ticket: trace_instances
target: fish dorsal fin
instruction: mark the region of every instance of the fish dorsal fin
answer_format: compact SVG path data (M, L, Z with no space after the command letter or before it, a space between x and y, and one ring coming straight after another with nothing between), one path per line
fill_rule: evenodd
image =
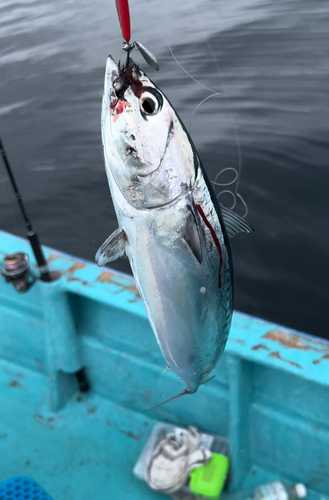
M243 218L231 209L220 203L221 211L225 227L229 238L233 238L236 234L243 233L251 233L255 231L250 224Z
M201 264L202 260L202 251L201 242L195 218L192 212L190 212L186 220L185 225L182 230L182 238L200 264Z
M114 261L125 253L125 248L127 241L126 233L121 229L119 228L113 232L101 246L97 252L95 258L98 266L104 266L106 263Z

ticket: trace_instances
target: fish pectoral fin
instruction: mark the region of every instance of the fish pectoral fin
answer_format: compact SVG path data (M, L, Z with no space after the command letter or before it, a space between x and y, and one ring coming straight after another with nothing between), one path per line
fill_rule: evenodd
M125 253L125 247L127 243L127 238L126 234L122 229L118 228L117 230L113 232L101 246L97 252L95 258L98 266L104 266L106 263L114 261Z
M200 236L198 230L197 223L194 216L192 212L190 212L186 220L186 223L182 230L182 239L186 244L200 264L202 263L202 250Z
M233 238L236 234L243 233L251 233L255 231L250 224L243 218L231 209L224 205L220 204L221 211L225 227L229 238Z

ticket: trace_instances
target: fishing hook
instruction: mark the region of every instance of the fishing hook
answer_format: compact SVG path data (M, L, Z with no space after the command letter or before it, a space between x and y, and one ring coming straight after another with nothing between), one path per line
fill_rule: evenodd
M135 41L130 44L131 33L130 16L129 5L128 0L116 0L116 6L120 25L124 41L123 42L122 49L127 52L126 65L127 67L129 63L130 55L131 51L136 48L141 54L144 59L154 70L159 71L159 65L155 56L139 42Z

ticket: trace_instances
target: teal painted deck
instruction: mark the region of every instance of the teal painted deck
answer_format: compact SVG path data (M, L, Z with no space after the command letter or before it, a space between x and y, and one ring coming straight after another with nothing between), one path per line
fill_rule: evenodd
M42 485L55 500L90 498L96 500L132 498L150 500L164 497L151 491L133 476L132 469L155 421L162 420L181 425L195 425L202 431L225 435L229 439L232 464L229 490L234 491L276 478L305 482L311 492L310 499L329 498L329 343L236 312L227 348L215 371L217 377L192 396L187 396L146 414L141 411L181 390L183 384L170 372L163 373L164 363L133 282L130 278L56 251L46 250L51 269L63 272L60 280L51 284L38 282L28 293L19 295L12 286L0 281L0 477L0 481L10 476L21 474L32 477ZM0 231L0 256L17 251L31 253L27 242ZM87 395L79 395L73 372L85 366L93 390Z

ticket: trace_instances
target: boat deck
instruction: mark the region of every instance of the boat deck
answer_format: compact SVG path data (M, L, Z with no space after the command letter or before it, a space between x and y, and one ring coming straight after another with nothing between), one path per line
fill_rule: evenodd
M54 500L79 500L84 499L103 500L107 498L145 500L164 500L164 496L149 489L145 483L134 477L132 471L152 428L156 421L146 415L130 410L92 393L86 395L76 394L59 413L50 411L47 390L47 377L5 361L0 361L0 442L1 456L6 458L2 461L0 481L15 475L31 476L47 491ZM255 479L258 484L280 478L280 476L253 464L243 482L242 489L247 489L255 485ZM308 500L325 500L329 498L310 490Z
M84 499L103 500L107 498L125 499L129 498L150 500L163 499L163 495L157 494L149 489L145 484L134 477L132 470L150 431L155 421L141 414L131 411L94 394L77 395L58 413L49 412L46 377L1 360L0 367L0 416L1 480L17 475L32 477L56 500L68 499L73 500Z
M164 362L152 332L133 280L128 277L47 248L46 253L51 270L61 272L61 278L53 283L37 282L29 292L19 295L10 284L0 280L0 466L0 482L14 475L25 475L37 480L55 500L107 499L124 500L128 498L148 500L165 498L134 477L132 470L155 422L162 421L181 426L194 425L204 432L222 435L228 439L231 464L229 480L230 493L276 479L286 479L292 482L304 482L309 490L309 500L329 499L329 397L329 342L237 312L234 313L232 327L226 350L214 371L215 379L200 388L196 395L186 396L145 414L141 411L183 390L183 385L171 371L163 374ZM31 252L26 241L0 231L0 255L18 251ZM92 390L86 395L79 394L75 373L84 366Z

